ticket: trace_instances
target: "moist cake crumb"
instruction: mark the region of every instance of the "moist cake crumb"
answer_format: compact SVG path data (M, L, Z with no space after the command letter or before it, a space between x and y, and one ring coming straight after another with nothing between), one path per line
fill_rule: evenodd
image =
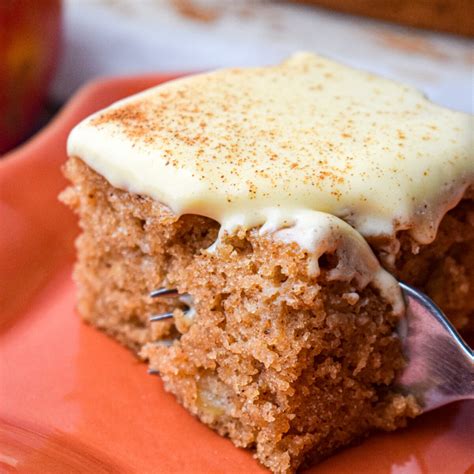
M83 232L77 241L78 255L75 276L78 287L78 310L85 320L95 325L135 351L160 373L168 390L191 412L222 435L229 436L236 445L254 450L257 459L276 473L293 472L298 466L322 459L342 446L360 439L376 429L392 430L405 425L407 420L421 412L418 403L413 397L396 392L392 384L395 376L405 363L395 331L398 320L374 288L357 289L352 282L326 281L327 272L338 263L329 254L320 259L321 273L317 279L308 276L302 263L309 257L296 246L263 238L254 230L225 238L217 253L204 251L216 240L220 225L210 219L193 215L178 217L154 200L115 188L78 158L70 158L64 170L73 184L61 198L80 215ZM459 327L471 321L474 305L464 294L463 287L474 288L472 273L474 262L474 202L470 193L441 223L438 239L413 256L408 237L400 236L402 244L394 266L397 274L409 283L421 287L437 301ZM171 311L178 305L173 296L153 300L147 294L158 287L174 287L193 296L196 314L190 326L178 309L174 319L157 323L149 323L149 315ZM454 288L453 299L447 302L438 275L444 275L444 284Z
M421 412L423 401L397 389L396 378L406 364L397 327L406 315L398 278L430 295L459 329L472 330L474 323L474 220L472 117L436 106L414 89L305 53L274 67L224 70L170 82L117 103L83 121L70 133L65 174L71 183L60 198L78 214L82 232L77 241L78 260L74 272L78 290L78 311L83 319L111 335L142 358L188 411L239 446L252 450L256 458L275 473L291 473L379 430L393 431ZM175 290L159 297L149 296L157 288Z

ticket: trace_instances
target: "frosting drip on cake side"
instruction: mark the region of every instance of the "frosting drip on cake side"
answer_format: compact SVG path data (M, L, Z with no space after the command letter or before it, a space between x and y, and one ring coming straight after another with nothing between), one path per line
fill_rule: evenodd
M223 70L172 81L121 101L83 121L71 132L68 142L68 155L79 157L116 187L151 197L166 205L176 214L198 214L213 218L221 224L221 232L233 232L237 227L249 228L263 225L262 231L289 238L288 226L298 229L302 221L296 217L307 211L334 215L350 224L343 226L345 234L395 237L398 230L407 230L417 242L425 244L433 240L439 223L444 214L460 200L466 188L474 181L473 120L470 116L435 106L414 89L307 53L301 53L274 67ZM313 220L319 226L324 219ZM300 235L293 230L294 241Z
M320 274L319 259L324 253L334 254L337 258L337 266L327 272L327 280L352 281L360 288L364 288L371 282L380 292L383 298L391 304L395 314L403 314L404 306L398 282L387 272L383 269L365 239L347 223L332 215L315 211L302 210L294 213L292 225L288 227L275 229L266 225L260 228L260 234L271 233L274 238L290 243L295 241L300 248L308 251L310 257L308 263L310 275L315 276Z

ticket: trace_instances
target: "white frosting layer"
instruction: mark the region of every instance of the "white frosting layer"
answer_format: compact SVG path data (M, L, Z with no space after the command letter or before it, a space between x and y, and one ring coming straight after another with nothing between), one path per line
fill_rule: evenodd
M438 225L445 212L457 203L468 185L474 181L473 117L435 106L414 89L302 52L276 67L223 70L173 81L121 101L83 121L71 132L68 142L68 155L79 157L116 187L149 196L167 205L178 215L189 213L207 216L221 223L223 231L231 232L237 227L263 226L262 232L272 231L285 238L300 236L299 231L277 230L292 225L310 239L301 245L319 254L324 242L361 242L356 230L364 236L394 236L397 231L407 229L418 242L427 243L434 239ZM309 219L316 227L309 228L303 217L305 211L317 211L339 217L352 225L336 226L349 240L332 237L319 227L324 219ZM373 279L380 269L368 261L374 256L365 250L366 268L371 267Z

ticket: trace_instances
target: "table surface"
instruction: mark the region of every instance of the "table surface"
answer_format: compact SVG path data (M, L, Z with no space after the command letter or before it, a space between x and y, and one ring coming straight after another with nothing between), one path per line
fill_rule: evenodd
M297 50L313 51L357 67L414 85L425 92L435 102L460 110L473 112L473 75L474 53L473 43L470 39L428 31L418 30L354 16L336 13L313 7L271 0L64 0L64 44L62 60L52 87L52 101L61 104L82 84L95 77L107 75L125 75L154 72L196 71L228 66L275 64Z

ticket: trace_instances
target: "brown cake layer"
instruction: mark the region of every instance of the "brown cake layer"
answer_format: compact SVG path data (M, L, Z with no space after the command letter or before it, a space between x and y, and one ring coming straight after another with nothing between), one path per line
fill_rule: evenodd
M438 230L437 237L431 244L420 247L414 244L406 234L400 236L401 244L393 271L398 279L405 281L418 288L430 296L441 308L457 328L472 331L474 327L474 300L470 297L474 292L474 188L470 187L466 193L463 200L453 209L445 215Z
M320 260L322 271L317 279L307 274L307 254L296 246L259 236L255 230L225 237L214 253L202 252L216 240L219 225L210 219L193 215L178 218L163 206L151 199L116 189L79 159L71 158L64 169L73 184L61 198L79 214L83 232L77 241L78 257L75 274L79 292L78 309L83 318L107 332L148 359L151 367L160 372L166 386L189 411L222 434L228 435L236 445L254 449L257 458L274 472L292 472L305 461L320 458L376 429L396 429L420 411L413 397L397 393L391 382L404 363L396 333L397 320L390 307L371 286L361 290L352 282L328 281L325 273L337 263L335 255L325 255ZM401 246L394 266L397 276L424 289L438 302L458 326L465 325L474 312L474 302L464 296L474 289L474 203L471 194L444 218L436 241L419 250L406 235L400 235ZM186 305L173 296L153 300L147 294L158 287L178 288L180 293L191 295L196 313L191 320L185 313ZM175 310L173 319L152 323L148 319L150 315ZM444 288L453 288L448 297Z

